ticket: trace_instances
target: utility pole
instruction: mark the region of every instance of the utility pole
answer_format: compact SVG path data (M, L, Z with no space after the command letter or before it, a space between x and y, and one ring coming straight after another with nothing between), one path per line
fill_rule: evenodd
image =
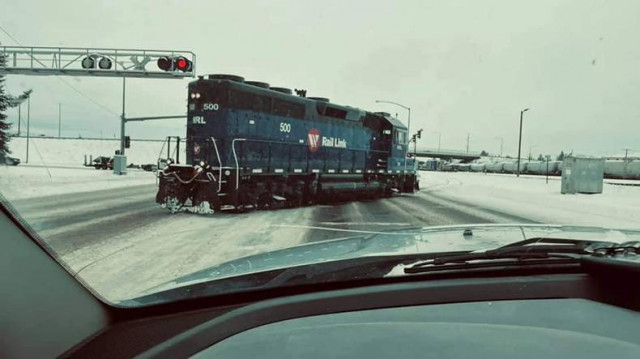
M546 158L546 184L548 184L549 172L549 167L550 155L547 155Z
M120 155L124 156L125 154L125 87L126 89L125 84L126 77L123 77L122 92L122 105L121 126L120 151Z
M466 152L468 155L469 151L469 145L470 135L468 132L466 143Z
M520 174L520 163L521 151L522 133L523 113L529 110L529 108L520 111L520 128L519 133L518 150L517 169L516 173L518 178Z
M625 161L627 159L628 155L628 153L629 149L624 149L625 151Z
M17 135L18 137L20 136L21 128L21 102L18 106L18 131Z
M28 163L29 159L29 146L30 126L30 97L28 97L27 100L27 132L26 151L26 158L25 163Z
M62 137L61 136L61 103L59 103L59 119L58 134L58 138Z
M503 155L503 144L504 138L502 137L495 137L495 139L499 139L501 140L500 147L500 157L504 156Z

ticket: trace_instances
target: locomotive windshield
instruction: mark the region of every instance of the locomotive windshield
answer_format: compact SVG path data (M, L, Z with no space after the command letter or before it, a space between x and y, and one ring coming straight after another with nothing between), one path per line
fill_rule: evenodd
M36 1L3 1L0 18L0 198L14 223L57 258L71 274L112 304L145 305L139 298L184 287L197 296L303 283L317 285L315 272L272 278L273 271L372 257L407 256L494 248L519 239L503 226L516 226L518 235L531 238L522 225L545 227L544 238L568 237L566 227L597 226L590 239L618 239L623 230L640 228L640 61L640 1L457 1L331 1L147 2L140 7L123 0L92 2L90 6ZM375 274L345 266L322 280L361 279ZM189 286L210 281L218 283L212 293ZM163 300L178 300L187 294L175 291ZM253 282L241 276L254 273Z

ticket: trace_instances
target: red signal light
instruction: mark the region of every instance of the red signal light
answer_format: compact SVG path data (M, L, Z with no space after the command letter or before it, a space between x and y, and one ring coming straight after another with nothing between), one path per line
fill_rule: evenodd
M183 57L178 57L176 60L176 65L177 69L182 71L184 72L191 71L192 69L192 62L189 60Z

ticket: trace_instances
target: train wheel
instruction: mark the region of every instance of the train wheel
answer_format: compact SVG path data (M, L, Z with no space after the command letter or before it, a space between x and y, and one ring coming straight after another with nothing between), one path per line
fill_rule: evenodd
M170 213L176 213L180 211L182 209L183 205L177 197L172 196L170 197L166 197L164 201L164 206L172 212Z
M263 210L269 209L273 208L273 201L272 194L269 192L264 192L259 195L257 202L258 208L258 209Z

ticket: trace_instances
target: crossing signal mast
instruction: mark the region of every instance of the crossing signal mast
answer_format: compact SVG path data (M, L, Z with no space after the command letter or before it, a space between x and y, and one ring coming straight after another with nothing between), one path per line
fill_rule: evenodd
M34 75L53 75L115 77L153 78L178 79L188 77L195 77L195 54L189 51L163 50L109 49L93 48L45 47L0 46L0 56L4 56L6 63L5 67L0 68L0 73L7 74Z
M125 148L129 148L129 140L125 133L125 123L129 121L142 121L158 119L183 118L187 116L163 116L132 118L125 118L125 104L126 78L180 79L190 77L195 77L195 69L196 55L189 51L90 48L54 47L0 46L0 54L5 60L5 66L0 67L0 74L11 74L41 76L45 75L66 76L112 77L123 78L123 98L122 107L120 149L114 165L114 174L126 174L126 165Z

